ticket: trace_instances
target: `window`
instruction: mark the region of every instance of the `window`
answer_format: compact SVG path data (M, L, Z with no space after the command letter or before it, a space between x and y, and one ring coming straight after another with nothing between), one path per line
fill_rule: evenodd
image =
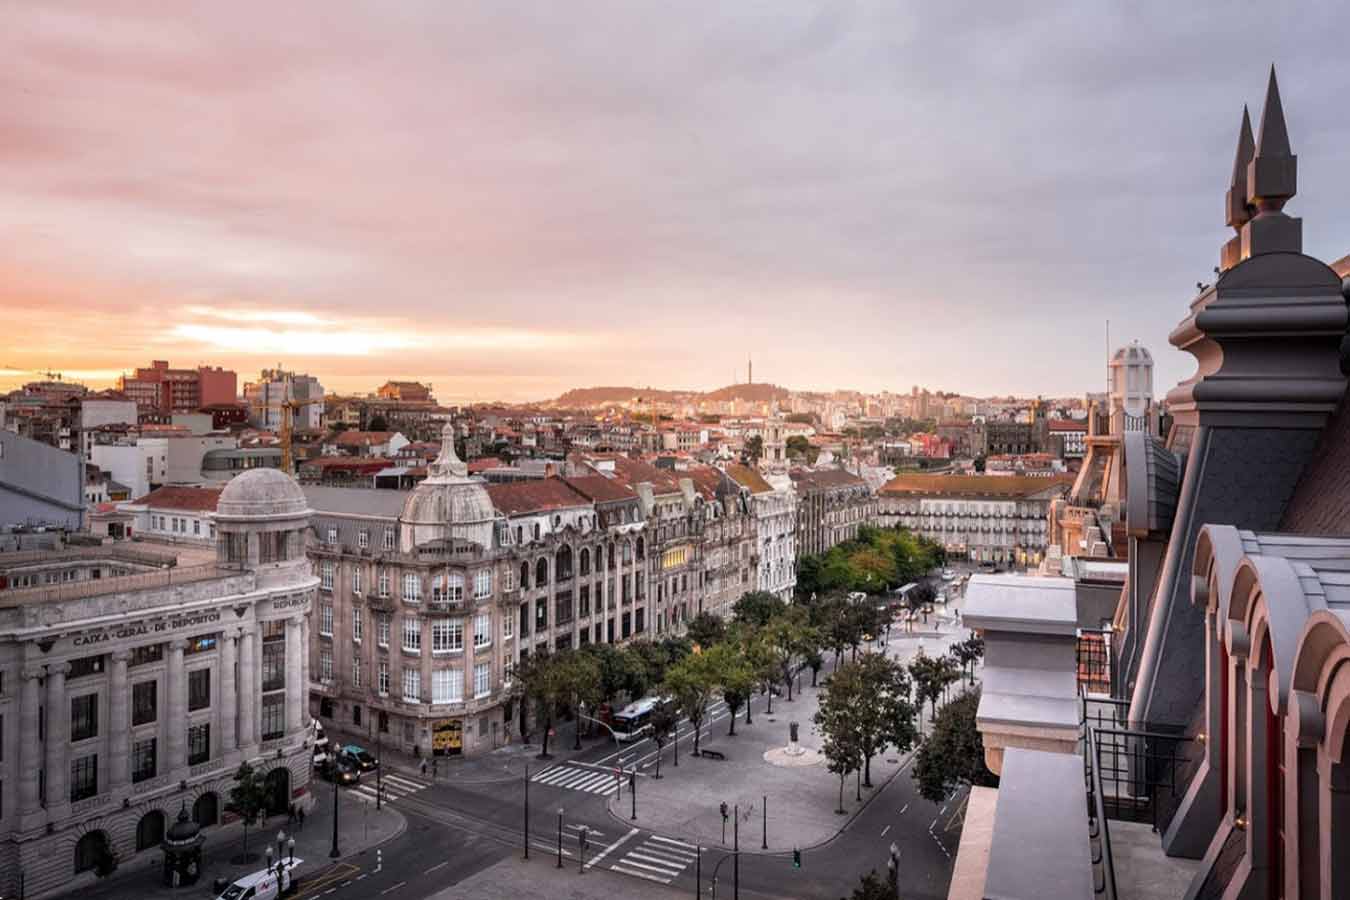
M70 741L75 742L95 737L98 733L98 694L87 694L71 698L71 730Z
M459 669L440 669L433 671L432 676L433 703L457 703L463 701L463 672Z
M132 648L131 657L128 664L131 667L162 661L163 657L163 644L154 644Z
M384 551L393 551L395 548L395 531L391 528L385 528L383 532L382 544Z
M184 651L185 655L191 655L211 651L217 649L219 634L208 634L193 637L188 639L188 644Z
M352 570L352 593L359 595L363 592L362 577L362 569L360 565L355 565Z
M390 615L381 613L377 617L377 644L382 647L387 647L389 643L390 631Z
M195 765L206 762L210 759L210 723L203 723L190 726L188 730L188 765Z
M132 691L132 725L136 726L154 722L157 718L157 682L152 680L133 684Z
M326 530L326 544L336 544L338 540L338 532L337 528L329 526Z
M503 573L501 581L501 589L505 592L513 591L515 587L515 574L514 569L508 567Z
M357 655L352 662L352 682L354 688L362 688L363 679L362 660Z
M474 619L474 645L476 649L490 645L492 632L491 629L491 613L478 613Z
M134 742L132 746L132 783L143 781L154 777L157 772L156 750L157 746L156 738L152 737L144 740Z
M328 560L323 560L320 564L320 569L321 589L327 591L332 591L334 582L334 565L332 561Z
M363 636L363 616L361 608L353 608L352 613L352 637L354 642L361 643Z
M416 702L420 701L420 671L415 668L403 668L403 700Z
M514 633L514 615L509 614L502 617L502 633L503 639L509 639L513 637Z
M333 678L333 661L331 649L327 647L323 647L320 651L319 659L320 679L321 683L327 684L332 682Z
M261 727L262 737L264 741L277 739L283 737L285 732L285 693L278 693L263 695L261 709Z
M462 603L464 595L464 581L463 576L457 573L442 573L433 579L432 600L438 604L458 605Z
M474 595L476 599L483 599L491 596L492 573L490 569L483 569L476 572L474 578Z
M333 633L333 620L334 612L332 602L322 602L319 608L319 635L327 637L332 637Z
M200 535L201 531L200 526L200 520L193 519L193 531L194 535Z
M188 674L188 707L191 712L211 706L211 671L207 668L192 669Z
M361 529L358 533L358 548L363 550L369 548L370 540L370 534L368 529Z
M388 597L390 593L390 575L388 570L382 568L377 571L377 595L381 597Z
M408 617L403 620L402 647L405 652L420 653L421 645L421 621L416 617Z
M420 603L420 596L421 580L418 574L414 573L405 573L403 577L403 598L406 602L413 603Z
M70 801L74 802L98 795L98 754L92 754L76 758L71 761Z
M481 698L487 696L490 692L490 663L477 663L474 668L474 694L475 698Z
M462 621L458 619L434 619L432 623L433 653L443 653L463 650L463 630Z
M72 680L78 678L101 673L104 671L104 655L76 659L71 661L67 680Z
M262 648L262 691L269 691L282 690L285 686L285 641L268 641L264 640Z
M389 667L387 662L382 661L378 663L377 677L378 681L377 686L378 693L382 696L388 696L390 679Z

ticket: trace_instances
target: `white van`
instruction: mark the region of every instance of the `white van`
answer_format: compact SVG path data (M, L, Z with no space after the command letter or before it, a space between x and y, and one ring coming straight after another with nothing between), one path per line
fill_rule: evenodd
M293 870L303 863L302 859L287 859L282 860L278 874L278 866L242 877L231 884L218 896L216 900L272 900L293 891L299 885Z

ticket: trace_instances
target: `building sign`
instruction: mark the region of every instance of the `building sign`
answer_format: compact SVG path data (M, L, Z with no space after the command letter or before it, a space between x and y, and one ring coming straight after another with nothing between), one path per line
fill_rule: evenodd
M309 606L309 599L308 595L300 595L296 596L276 599L271 602L271 609L278 610L305 607Z
M463 729L462 720L456 719L435 721L432 726L432 750L437 755L460 755L463 751Z
M196 627L201 625L219 622L222 614L218 611L210 611L168 620L121 625L101 631L85 633L74 637L72 643L77 647L93 645L108 642L115 639L120 640Z

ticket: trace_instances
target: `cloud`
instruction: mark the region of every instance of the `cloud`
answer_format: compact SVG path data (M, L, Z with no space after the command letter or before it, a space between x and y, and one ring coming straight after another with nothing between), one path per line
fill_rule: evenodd
M1345 253L1350 187L1337 168L1350 126L1336 111L1350 68L1338 44L1345 13L1333 4L1274 9L1214 3L1054 4L687 3L585 2L515 6L445 2L309 4L119 2L113 11L54 1L11 5L0 38L8 90L0 113L0 303L12 325L0 340L0 360L17 366L110 369L143 364L146 345L240 368L284 360L335 378L376 380L413 369L521 398L592 381L712 387L730 380L752 353L763 376L792 386L1079 393L1101 383L1104 324L1153 348L1160 391L1193 368L1164 342L1226 238L1220 210L1242 102L1259 107L1268 59L1278 62L1303 189L1289 210L1304 217L1307 250L1330 259Z

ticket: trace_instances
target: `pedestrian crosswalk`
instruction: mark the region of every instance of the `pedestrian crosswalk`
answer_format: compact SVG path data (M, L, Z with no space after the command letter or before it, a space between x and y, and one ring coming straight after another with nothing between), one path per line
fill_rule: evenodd
M410 795L431 786L432 782L411 776L387 772L381 773L378 778L375 772L363 773L361 781L349 789L349 793L361 800L374 804L377 796L377 784L383 791L383 802L391 802Z
M546 769L531 777L531 782L566 789L602 795L612 794L617 788L617 780L613 769L567 764L561 764Z
M629 851L617 861L608 866L611 870L668 885L698 858L699 848L695 845L653 834L635 848Z

